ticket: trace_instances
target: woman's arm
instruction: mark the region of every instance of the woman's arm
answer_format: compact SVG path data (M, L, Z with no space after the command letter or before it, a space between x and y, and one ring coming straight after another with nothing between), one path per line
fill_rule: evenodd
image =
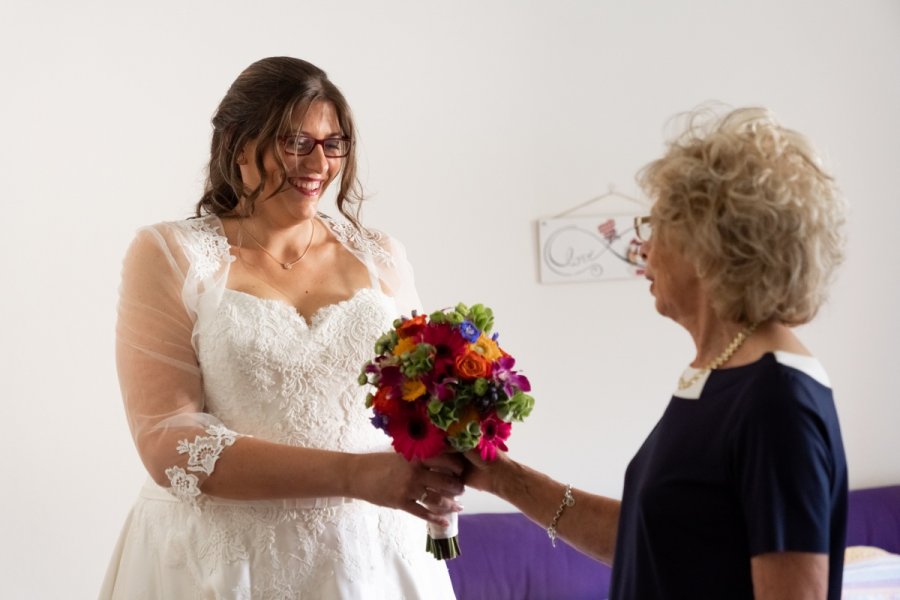
M829 569L827 554L798 552L781 552L758 555L751 559L751 569L755 600L816 600L825 599L827 594Z
M502 452L498 454L496 461L489 463L483 462L475 451L465 455L473 465L465 479L467 485L493 494L511 503L533 521L545 528L551 524L564 499L566 486L535 470L514 461ZM600 561L611 564L614 555L620 508L620 501L572 489L574 504L565 508L556 525L557 535L578 550Z
M446 525L445 513L461 509L451 498L462 493L464 487L460 481L461 465L449 455L438 456L423 463L410 463L397 453L352 454L317 449L287 446L244 436L228 450L227 459L220 462L201 487L202 491L213 496L243 500L275 498L303 498L340 496L360 499L379 505L403 510L435 524ZM429 493L427 507L417 503L427 489Z

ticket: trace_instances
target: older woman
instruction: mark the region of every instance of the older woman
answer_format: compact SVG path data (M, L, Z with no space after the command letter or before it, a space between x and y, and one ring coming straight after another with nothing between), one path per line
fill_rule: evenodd
M846 523L847 470L837 416L826 372L790 328L811 320L824 300L832 274L842 257L842 205L831 178L822 169L806 138L778 124L766 110L739 109L712 123L696 113L687 132L670 145L665 155L642 170L640 181L655 201L650 216L635 221L657 310L687 329L694 341L697 354L676 385L669 406L627 468L622 502L567 487L504 456L491 466L477 461L467 484L502 496L548 529L548 533L613 566L611 598L840 598Z

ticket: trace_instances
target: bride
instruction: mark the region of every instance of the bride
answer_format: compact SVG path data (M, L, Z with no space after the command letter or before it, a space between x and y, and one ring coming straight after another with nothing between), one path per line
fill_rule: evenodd
M363 229L358 222L360 194L356 172L353 119L344 97L320 69L302 60L281 57L259 60L244 71L231 86L215 113L208 181L195 218L142 228L128 251L124 264L117 330L117 365L127 416L138 452L150 476L126 522L100 594L101 598L453 598L446 567L425 552L425 522L446 526L446 514L461 509L451 497L462 492L459 463L446 456L424 463L409 463L389 449L388 437L371 425L357 377L380 334L419 304L403 248L388 235ZM337 222L316 212L320 197L338 179L337 207L349 222Z

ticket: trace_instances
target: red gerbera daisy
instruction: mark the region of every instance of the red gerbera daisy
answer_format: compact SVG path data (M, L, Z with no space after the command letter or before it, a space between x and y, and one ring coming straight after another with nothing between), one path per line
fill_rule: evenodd
M455 327L447 324L430 324L421 331L422 341L435 347L434 367L433 371L437 377L441 377L452 370L456 357L464 353L468 347L468 344Z
M395 450L400 453L408 460L415 458L422 460L438 455L445 449L445 433L432 424L423 406L408 409L393 415L387 427L387 432L392 438L392 444Z

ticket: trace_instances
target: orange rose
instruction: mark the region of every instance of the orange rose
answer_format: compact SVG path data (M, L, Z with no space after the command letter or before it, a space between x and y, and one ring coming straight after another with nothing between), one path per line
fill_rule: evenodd
M490 377L492 367L490 362L477 352L469 350L464 354L457 357L455 362L456 370L461 377L467 379L476 379L480 377Z

